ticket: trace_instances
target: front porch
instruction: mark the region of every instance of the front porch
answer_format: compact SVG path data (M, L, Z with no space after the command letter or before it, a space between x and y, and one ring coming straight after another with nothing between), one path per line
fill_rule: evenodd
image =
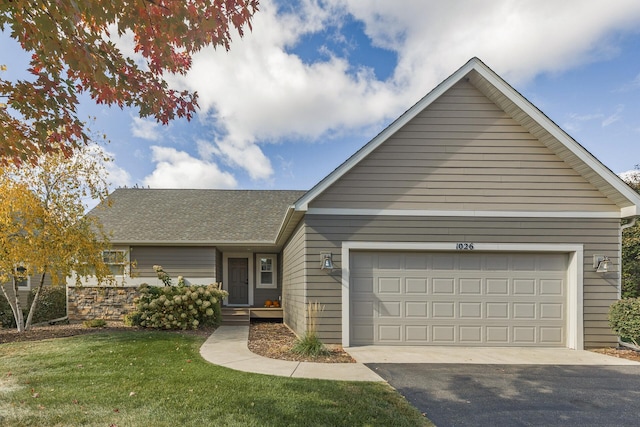
M226 325L248 325L251 319L283 319L283 310L281 307L277 308L253 307L231 307L223 306L221 310L221 324Z

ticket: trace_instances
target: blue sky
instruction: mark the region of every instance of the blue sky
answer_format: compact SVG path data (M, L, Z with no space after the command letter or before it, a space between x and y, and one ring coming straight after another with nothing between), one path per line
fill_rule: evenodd
M201 107L197 119L190 122L178 120L165 127L137 117L137 111L99 106L87 98L80 108L81 118L95 117L93 128L111 141L105 147L115 158L110 179L114 187L138 185L163 188L309 189L450 74L476 55L612 170L620 174L640 163L640 7L639 1L528 0L524 1L493 0L439 1L408 0L389 2L369 0L284 1L278 2L263 0L254 20L254 30L232 44L231 51L205 49L194 57L194 67L187 77L171 78L171 86L199 91ZM2 62L9 67L3 78L11 79L24 72L27 56L6 35L1 35ZM124 49L131 50L128 39L118 41Z

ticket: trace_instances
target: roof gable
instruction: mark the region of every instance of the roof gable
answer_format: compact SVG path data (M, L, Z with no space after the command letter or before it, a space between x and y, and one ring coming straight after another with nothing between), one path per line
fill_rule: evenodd
M325 191L343 177L395 134L400 131L429 106L433 105L457 84L463 82L469 82L510 117L536 138L546 147L606 197L611 203L613 209L619 208L619 216L626 217L639 214L640 197L621 180L560 128L478 59L474 58L439 85L400 117L297 201L295 207L298 211L307 211L313 201L318 199Z

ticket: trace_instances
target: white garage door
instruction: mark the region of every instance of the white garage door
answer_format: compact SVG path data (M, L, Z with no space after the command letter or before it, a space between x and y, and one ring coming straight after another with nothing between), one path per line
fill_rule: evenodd
M566 282L568 254L455 252L451 253L401 252L364 252L350 252L350 345L413 345L508 346L536 346L563 347L566 343L566 317L567 309Z

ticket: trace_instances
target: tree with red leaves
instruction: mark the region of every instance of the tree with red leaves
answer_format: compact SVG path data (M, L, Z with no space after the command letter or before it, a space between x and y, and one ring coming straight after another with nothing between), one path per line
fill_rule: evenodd
M186 74L192 63L192 55L207 45L229 49L234 28L242 37L244 27L251 29L251 19L258 8L258 0L114 0L110 1L72 0L5 0L0 3L0 29L8 32L31 56L28 79L12 81L1 79L7 64L0 63L0 163L35 163L42 153L61 152L69 156L73 150L87 143L89 138L85 124L77 116L78 95L86 92L99 104L138 108L141 117L151 117L164 124L177 117L192 118L197 106L197 93L172 90L164 79L165 74ZM120 37L133 37L137 60L126 55L115 41Z

